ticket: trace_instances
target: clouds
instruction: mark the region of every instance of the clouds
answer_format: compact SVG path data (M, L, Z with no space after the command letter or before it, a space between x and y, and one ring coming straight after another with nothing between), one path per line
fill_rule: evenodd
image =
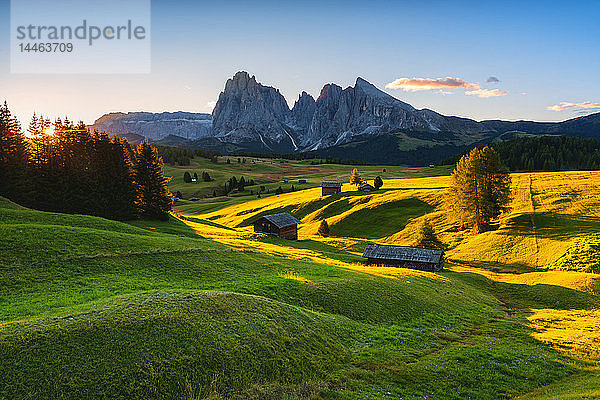
M494 89L490 90L486 89L477 89L479 90L467 91L466 90L465 95L478 96L476 97L483 98L496 97L500 96L504 96L508 94L508 91L501 91L498 89Z
M546 109L553 111L562 111L568 109L600 109L600 103L594 103L587 101L583 102L576 103L570 102L561 102L557 105L547 106Z
M460 88L472 90L476 90L480 88L479 84L470 83L458 78L448 77L444 78L431 79L427 78L399 78L387 84L384 88L391 89L401 89L410 92L443 89L458 89Z
M440 94L444 95L453 94L452 89L465 89L465 95L474 96L481 98L486 98L504 96L508 94L508 91L503 91L499 89L489 89L481 88L480 83L471 83L456 77L447 77L434 79L430 78L399 78L385 85L385 88L396 90L400 89L407 92L428 91L436 90ZM497 83L501 81L497 78L492 76L487 79L487 82Z

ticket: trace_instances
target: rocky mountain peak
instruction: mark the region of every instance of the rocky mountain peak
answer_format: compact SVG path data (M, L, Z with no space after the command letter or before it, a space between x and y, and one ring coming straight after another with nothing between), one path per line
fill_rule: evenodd
M236 73L233 77L227 80L224 91L225 93L240 92L250 90L254 90L258 89L259 84L257 82L255 76L251 76L245 71L241 71Z

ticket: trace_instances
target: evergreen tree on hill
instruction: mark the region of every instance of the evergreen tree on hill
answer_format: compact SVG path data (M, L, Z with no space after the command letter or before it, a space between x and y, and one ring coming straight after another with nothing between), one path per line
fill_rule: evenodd
M427 220L419 226L415 240L415 247L418 247L430 249L445 249L445 245L440 241L435 232L431 224Z
M135 182L139 186L140 200L140 216L152 219L156 218L164 220L168 219L168 213L172 207L172 195L167 187L167 182L170 180L163 175L163 163L158 153L156 148L152 146L146 138L137 147L135 153L136 157L135 168Z
M378 190L379 189L383 186L383 182L380 176L377 176L374 181L374 188Z
M475 234L486 230L491 220L499 216L502 212L507 210L510 199L510 177L505 169L501 164L498 155L494 149L486 146L482 149L474 148L469 154L462 157L457 164L455 169L451 176L451 185L449 191L449 201L452 206L455 218L465 226L472 226Z
M321 221L321 222L318 229L317 234L324 237L328 236L330 232L330 229L328 224L326 220L325 219Z
M185 183L191 183L192 181L192 179L190 173L187 171L184 172L184 176L183 178Z

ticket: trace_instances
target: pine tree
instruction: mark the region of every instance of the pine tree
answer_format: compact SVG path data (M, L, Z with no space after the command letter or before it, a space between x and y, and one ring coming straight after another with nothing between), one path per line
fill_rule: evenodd
M16 201L20 201L26 196L28 191L26 187L27 181L27 171L28 153L25 139L19 123L11 114L6 101L0 108L0 195L10 198Z
M140 196L140 215L147 218L168 219L168 213L172 207L172 196L167 187L167 182L170 180L163 175L163 164L162 160L154 146L150 145L146 137L136 148L135 182L139 186Z
M351 184L360 185L360 183L362 183L361 175L360 174L356 168L354 168L351 174L350 181Z
M96 159L101 163L91 168L97 176L98 185L94 190L97 209L95 214L107 218L119 220L130 220L136 218L140 204L140 187L135 183L136 173L132 149L125 139L119 138L108 139L107 135L101 135L96 141ZM92 191L87 191L89 196Z
M330 232L330 229L328 224L326 220L325 219L321 221L321 222L318 229L317 234L324 237L328 236Z
M193 174L194 180L196 182L198 182L198 176L196 172L194 172L194 176Z
M379 189L383 186L383 182L380 176L377 176L374 181L374 185L375 189Z
M510 199L510 177L501 165L498 155L493 148L487 146L482 149L474 148L469 154L462 157L457 164L455 169L451 176L451 186L449 190L449 199L453 209L455 218L464 225L473 227L475 234L484 231L491 220L507 210Z
M428 221L425 221L419 226L415 240L415 247L418 247L432 249L444 249L445 245L441 242L435 233L434 229Z
M183 179L185 183L191 183L192 181L192 179L190 174L187 170L186 172L185 170Z

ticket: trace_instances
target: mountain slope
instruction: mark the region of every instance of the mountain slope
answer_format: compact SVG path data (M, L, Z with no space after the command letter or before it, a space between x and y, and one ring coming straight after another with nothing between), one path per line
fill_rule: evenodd
M210 135L212 127L212 118L210 114L179 112L147 113L149 112L134 112L130 113L114 113L106 114L95 121L91 128L101 131L105 131L111 134L127 137L126 134L136 134L141 136L145 136L152 140L160 140L170 135L178 136L190 140L199 139Z

